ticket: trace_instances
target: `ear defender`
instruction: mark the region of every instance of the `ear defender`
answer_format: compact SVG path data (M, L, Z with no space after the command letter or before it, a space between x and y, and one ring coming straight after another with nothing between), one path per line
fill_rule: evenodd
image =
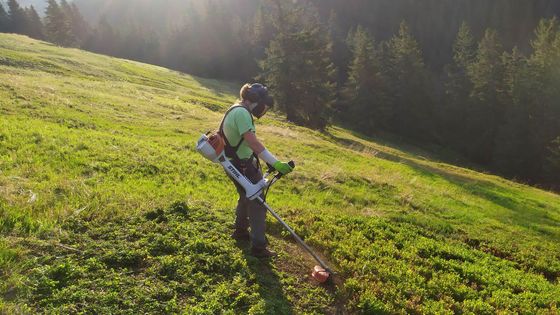
M257 83L253 83L255 84L250 85L249 90L248 88L244 96L244 98L253 103L258 103L261 99L264 96L268 94L267 88L263 86L264 85Z
M247 97L248 100L253 103L258 103L260 98L258 93L257 92L250 89L247 94L248 94Z
M250 85L248 89L244 92L243 98L251 102L251 112L256 118L260 118L274 105L274 101L272 97L268 93L267 87L259 83L255 83Z

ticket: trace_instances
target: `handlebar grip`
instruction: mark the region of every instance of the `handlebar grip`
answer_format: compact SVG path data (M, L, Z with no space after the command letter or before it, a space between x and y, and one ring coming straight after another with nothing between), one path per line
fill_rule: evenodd
M274 167L271 165L267 163L268 168L268 172L271 173L275 171L276 171ZM292 169L295 168L295 162L292 160L293 161L289 161L288 164Z

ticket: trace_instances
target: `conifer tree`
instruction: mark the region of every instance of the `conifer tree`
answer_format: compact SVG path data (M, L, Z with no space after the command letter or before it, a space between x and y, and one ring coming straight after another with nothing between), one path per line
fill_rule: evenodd
M150 61L153 63L157 63L159 59L156 55L158 52L159 43L156 34L148 27L137 24L134 24L129 26L121 36L121 47L120 52L122 56L126 58L145 62Z
M460 71L466 71L467 69L473 61L476 55L476 44L473 36L471 32L470 28L466 22L463 22L458 32L456 40L453 47L453 59Z
M390 128L398 134L418 139L425 140L431 139L433 135L433 126L431 119L433 111L429 91L429 77L423 61L421 52L418 44L410 33L407 24L403 21L400 26L399 31L388 43L387 47L384 73L387 77L389 90L388 93L392 107L391 111Z
M265 58L265 54L267 46L274 36L274 26L272 23L272 18L270 12L270 8L261 1L252 19L251 30L248 32L252 35L248 40L249 54L257 60L261 60ZM260 71L258 63L251 63L250 67L253 74L248 76L253 76Z
M194 60L198 57L194 50L198 48L192 43L196 42L195 38L199 33L198 31L201 26L201 19L192 2L190 2L186 10L187 18L185 18L181 25L172 30L166 42L163 46L162 53L163 64L168 67L194 74L193 68Z
M336 11L332 10L329 17L328 24L328 37L332 43L331 58L335 67L340 71L337 71L337 85L341 85L346 81L348 72L347 68L352 58L352 54L346 41L348 38L340 26L340 23Z
M59 9L63 17L64 23L66 28L65 33L66 33L65 38L65 46L76 46L77 42L77 38L74 32L74 27L72 19L73 15L72 8L69 3L65 0L60 0Z
M49 40L50 41L56 44L64 46L68 46L73 43L73 39L71 33L69 22L65 14L59 5L56 0L48 0L48 3L45 14L45 25L46 35Z
M162 64L169 68L176 69L188 72L187 67L189 53L188 55L187 51L188 47L189 49L193 45L189 45L191 41L189 37L189 30L186 25L184 25L172 31L169 35L166 42L162 46Z
M38 14L33 5L29 6L25 11L27 17L26 34L33 38L38 39L45 39L43 27L44 27L42 22Z
M556 189L560 189L560 181L557 180L560 178L560 135L555 139L554 139L548 147L548 153L546 156L546 163L544 167L545 174L545 180L548 180Z
M26 15L24 9L20 7L19 3L15 0L7 0L7 4L9 12L9 24L8 31L14 33L25 34L27 23Z
M270 14L265 11L267 8L264 3L260 3L255 14L253 18L252 34L252 38L251 43L258 47L262 47L262 51L263 55L266 47L269 42L273 37L273 32L274 32L272 23L270 22L271 18Z
M478 100L483 102L487 102L491 104L496 104L499 97L497 91L501 91L502 71L500 64L501 56L503 52L496 31L487 29L483 38L479 44L477 54L474 62L469 69L471 79L473 86L472 96Z
M504 122L499 126L495 140L495 146L492 163L496 169L509 176L515 176L526 179L531 178L531 174L540 172L533 164L534 158L531 156L534 151L532 142L533 132L532 128L533 122L531 121L528 94L526 93L530 83L527 71L527 60L515 46L511 53L504 53L502 59L504 74L503 78L504 96Z
M371 35L363 28L359 26L356 31L349 34L348 42L351 48L353 54L353 58L349 68L348 79L342 91L343 101L344 105L342 115L345 119L362 131L369 132L379 130L386 126L387 119L389 118L390 110L387 106L384 96L385 83L381 70L381 61L380 54Z
M443 106L440 111L439 119L443 121L444 135L446 139L451 145L464 152L466 148L463 147L464 141L467 136L465 132L466 123L465 118L470 105L470 101L469 96L472 89L472 85L468 76L468 70L474 60L476 52L476 44L470 30L469 26L464 21L458 32L453 48L453 62L446 67L445 97Z
M276 22L277 34L270 44L266 52L266 58L260 63L264 73L262 77L269 84L278 104L286 113L288 120L317 129L324 129L329 121L330 109L334 101L335 84L334 79L335 71L334 66L330 60L330 44L315 14L309 12L299 7L293 8L287 8L285 3L277 0L278 14Z
M0 3L0 33L3 32L8 32L9 28L9 18L8 14L5 10L1 2Z
M92 34L85 43L85 47L89 50L96 52L113 56L120 56L122 49L120 44L121 42L121 38L120 33L114 30L112 26L108 22L106 17L102 17L99 23L95 29Z
M560 91L560 39L560 26L557 19L552 19L543 19L539 24L535 32L535 39L532 41L533 53L529 59L529 65L532 84L529 90L531 97L531 115L535 120L534 132L535 136L532 140L536 147L534 163L543 166L540 176L540 180L555 181L558 183L558 179L550 176L557 172L557 164L551 162L551 152L556 152L554 140L560 136Z
M503 52L496 31L488 29L479 44L475 60L469 68L469 77L472 84L471 98L473 102L467 114L467 132L469 136L467 140L467 149L469 156L477 162L484 164L490 163L494 149L494 141L498 127L502 123L503 113L503 101L501 92L503 92L503 72L501 58Z
M79 10L75 2L70 3L70 13L69 11L70 19L70 27L75 39L76 39L78 45L81 46L87 38L91 32L90 27Z

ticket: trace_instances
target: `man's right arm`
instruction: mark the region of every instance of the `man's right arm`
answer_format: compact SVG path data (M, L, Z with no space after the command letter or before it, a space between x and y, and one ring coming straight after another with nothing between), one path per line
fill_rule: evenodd
M256 134L252 131L251 130L243 134L243 137L247 144L252 150L252 151L258 155L262 153L262 152L266 150L263 144L257 139Z
M290 173L294 169L286 163L281 162L272 155L257 138L255 133L253 131L249 131L243 134L244 139L248 145L253 151L253 152L257 154L261 160L265 161L267 164L272 166L283 175Z

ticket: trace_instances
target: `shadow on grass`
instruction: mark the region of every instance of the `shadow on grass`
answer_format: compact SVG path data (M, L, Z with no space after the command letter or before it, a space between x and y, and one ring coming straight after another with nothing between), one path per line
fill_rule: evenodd
M560 240L560 220L552 216L550 212L555 210L548 204L541 201L524 195L519 191L514 188L508 189L498 185L488 179L474 178L428 165L403 156L379 151L375 156L382 159L403 164L412 168L422 176L429 179L443 181L454 187L459 188L463 193L477 196L509 211L507 213L486 211L485 215L502 223L508 225L514 224L526 228L555 239ZM330 133L324 133L329 139L339 144L360 152L368 149L368 147L361 143L350 139L339 137Z
M346 131L355 137L367 141L374 142L380 145L390 147L403 152L416 156L420 159L427 160L438 163L445 163L483 173L485 170L483 167L466 159L461 155L455 151L451 150L439 145L427 143L423 143L419 146L406 141L403 137L387 133L383 133L378 136L370 137L353 130L351 126L346 126ZM363 149L368 147L351 139L336 136L332 132L328 131L324 133L327 139L342 145L356 147ZM384 152L379 153L391 160L399 161L401 156Z
M205 78L194 76L191 78L205 88L211 91L215 96L220 97L226 97L232 95L238 95L238 92L242 85L241 83L233 83L221 81L213 79Z
M260 259L252 256L250 253L247 242L236 242L239 247L246 248L243 250L244 256L251 271L256 274L256 282L259 288L258 293L265 302L265 306L264 308L265 314L294 314L291 304L285 296L281 280L271 264L271 259Z

